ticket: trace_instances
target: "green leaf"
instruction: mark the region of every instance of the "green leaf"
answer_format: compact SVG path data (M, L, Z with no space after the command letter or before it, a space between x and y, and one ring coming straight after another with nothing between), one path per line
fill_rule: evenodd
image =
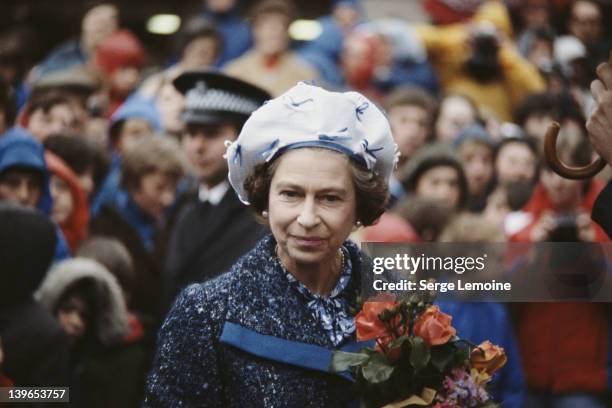
M458 361L465 361L470 359L470 355L471 353L469 347L465 347L457 346L457 351L456 349L455 356L456 356Z
M359 365L365 362L371 357L366 354L362 353L352 353L340 351L335 351L333 354L330 370L333 372L340 372L348 370L350 367Z
M399 347L406 341L410 339L410 337L406 335L402 336L401 336L398 338L393 340L388 344L388 348L392 349L398 347Z
M410 363L416 372L417 372L424 368L428 363L430 359L430 352L429 348L423 339L417 336L410 339L411 344Z
M376 384L383 382L389 379L393 372L395 367L388 364L385 358L381 355L377 355L371 357L362 367L362 372L364 379L370 383Z
M452 360L454 355L454 349L444 349L436 350L436 352L431 354L431 361L434 367L436 367L441 374Z

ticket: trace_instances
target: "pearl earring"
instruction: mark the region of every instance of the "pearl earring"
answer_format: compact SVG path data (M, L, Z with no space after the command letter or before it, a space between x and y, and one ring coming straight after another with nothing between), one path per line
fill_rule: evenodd
M358 220L357 220L355 224L355 226L359 228L360 227L362 226L362 222Z
M268 212L264 210L264 212L263 210L261 214L262 216L262 217L267 219L268 217Z

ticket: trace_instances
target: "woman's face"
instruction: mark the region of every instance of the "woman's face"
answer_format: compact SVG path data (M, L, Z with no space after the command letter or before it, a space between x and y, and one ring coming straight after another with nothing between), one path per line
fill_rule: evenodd
M584 184L584 181L580 180L572 180L564 178L555 173L551 170L547 169L543 169L540 174L540 180L555 210L566 212L573 212L577 210L581 203L582 199L582 192Z
M60 324L68 335L70 339L73 343L78 341L85 334L89 318L88 315L90 311L87 303L83 297L78 295L73 295L64 300L58 309L57 314L57 318Z
M299 148L288 152L279 158L279 162L271 182L268 206L270 228L278 244L280 252L293 264L317 264L335 259L338 250L351 231L356 221L356 194L347 157L332 151L320 149Z
M55 222L60 225L66 221L74 210L74 202L70 188L68 184L63 179L56 175L51 175L50 180L50 190L53 202L53 206L52 210L51 219Z
M504 184L517 181L528 181L533 180L536 172L537 164L537 160L533 152L525 145L521 143L509 143L502 147L498 153L495 165L499 183Z
M192 40L185 48L181 62L182 66L186 69L195 69L210 68L215 62L217 55L217 41L212 37L199 37Z
M388 115L394 139L401 154L399 166L404 163L421 147L425 144L429 130L429 113L424 109L415 105L402 105L391 108Z
M176 90L172 83L167 83L163 85L157 98L157 106L159 110L164 129L167 133L177 134L181 132L183 124L181 120L181 114L184 104L184 98L182 94Z
M433 199L450 205L454 208L458 207L460 196L459 176L455 168L448 166L436 166L424 172L419 179L417 183L415 192L419 196Z
M41 108L34 111L30 116L27 127L30 131L38 140L42 142L50 135L65 132L70 132L76 129L77 119L71 106L67 103L60 103L53 106L46 112Z
M139 142L142 138L147 137L153 134L153 130L146 120L139 118L128 118L123 125L117 140L116 149L118 152L123 153L131 148Z
M178 181L175 177L159 170L145 175L141 178L139 188L130 190L132 198L148 215L154 218L158 218L162 216L164 212L175 200Z
M273 56L278 55L286 51L289 43L289 39L287 31L290 23L289 19L282 14L270 12L272 13L264 13L257 17L253 25L253 35L257 50L266 56Z
M0 201L6 201L15 204L33 208L36 208L42 196L43 190L43 176L36 171L16 168L12 168L0 174Z
M491 148L484 144L479 142L471 142L469 141L462 144L459 150L462 160L468 183L470 194L477 195L483 194L493 175L493 153Z
M435 125L436 139L441 142L453 142L459 132L465 127L475 121L476 117L476 113L470 103L460 96L448 96L442 103L440 107L440 112Z

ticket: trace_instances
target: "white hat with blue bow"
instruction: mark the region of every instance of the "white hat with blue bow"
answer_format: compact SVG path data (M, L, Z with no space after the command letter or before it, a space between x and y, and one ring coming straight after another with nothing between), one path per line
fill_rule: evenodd
M237 140L233 142L227 142L226 158L228 162L230 182L243 203L248 204L248 198L244 186L245 180L260 163L270 162L289 149L305 147L315 147L326 148L343 153L385 179L389 178L397 162L399 154L391 132L389 123L383 112L364 96L356 92L330 92L320 87L304 83L299 83L282 95L269 101L255 111L245 123Z

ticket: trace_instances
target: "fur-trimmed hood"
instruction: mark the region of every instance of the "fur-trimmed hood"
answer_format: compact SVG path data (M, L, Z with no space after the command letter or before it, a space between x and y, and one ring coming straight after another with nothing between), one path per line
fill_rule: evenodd
M96 337L103 345L108 346L122 342L129 333L128 314L120 287L115 278L104 266L94 260L83 258L74 258L59 263L52 268L35 295L36 299L53 314L61 297L69 288L79 281L85 279L94 281L96 297L95 301L96 313L95 332Z

